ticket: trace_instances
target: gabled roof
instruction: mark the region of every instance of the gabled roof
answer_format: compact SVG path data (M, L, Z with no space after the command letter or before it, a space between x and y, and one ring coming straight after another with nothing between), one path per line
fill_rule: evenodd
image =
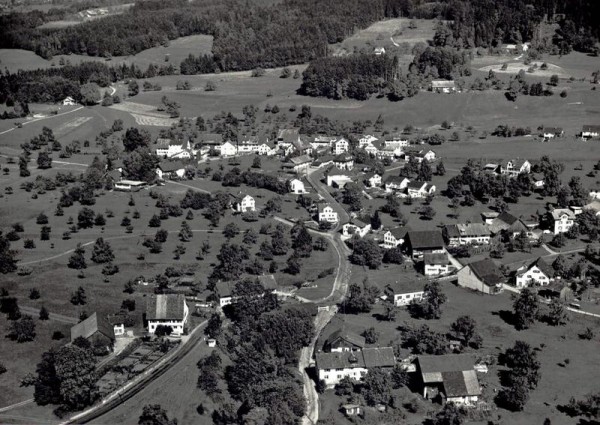
M156 142L157 148L161 148L168 147L171 143L171 139L167 138L157 138Z
M424 264L429 265L446 265L450 263L448 257L447 253L425 253L423 257Z
M299 129L297 128L290 128L286 129L281 129L278 131L277 138L280 141L284 143L292 143L299 138Z
M347 153L341 153L334 158L334 162L349 162L354 160L353 156L351 154Z
M185 166L183 162L176 160L174 161L163 161L159 163L158 167L164 172L173 172L185 168Z
M238 192L240 193L234 194L230 193L230 197L232 198L234 202L241 202L244 198L249 197L253 199L254 199L252 196L242 192Z
M411 249L415 249L432 248L444 247L444 241L441 232L437 230L431 230L427 231L412 231L408 232L407 237L410 242Z
M470 370L466 371L462 371L442 372L442 377L445 396L447 397L477 396L481 394L481 390L475 370Z
M290 158L290 162L294 165L299 165L308 163L312 162L312 158L310 156L306 155L301 155L297 157Z
M223 140L223 138L222 134L216 133L199 133L198 138L201 143L210 144L221 144Z
M567 215L569 219L570 218L575 218L575 216L574 212L569 209L565 208L558 208L551 211L551 215L554 220L560 220L563 215Z
M418 357L419 369L422 374L464 371L472 370L475 362L473 356L469 354L450 354L446 355L419 355Z
M346 352L319 353L315 354L316 360L317 369L334 369L357 368L390 367L395 366L395 357L392 347L384 347L380 348L366 348L360 351L350 353Z
M487 225L480 223L469 223L465 224L454 224L445 226L448 237L472 237L489 236L491 232L490 231Z
M427 186L427 183L422 181L413 180L413 181L408 182L407 187L408 189L415 190L420 190Z
M496 265L493 260L487 258L482 260L467 264L466 268L468 266L482 282L489 286L493 286L504 281L504 277L500 270Z
M348 170L343 170L339 168L334 166L330 166L327 170L326 172L327 176L350 176L353 174Z
M520 272L517 274L520 276L534 267L536 267L545 275L549 278L552 278L554 275L554 269L542 259L544 257L540 257L535 260L531 262Z
M368 223L367 223L357 218L353 218L346 224L354 225L362 229L363 228L370 224Z
M318 206L318 211L319 213L323 212L324 208L329 207L333 209L331 205L332 204L326 203L319 203Z
M411 293L424 292L425 285L425 281L420 280L412 280L400 279L402 280L391 282L386 284L384 288L384 292L390 292L396 295L406 294Z
M183 320L184 314L185 296L181 294L159 294L148 300L146 311L146 320Z
M582 130L584 132L600 132L600 125L583 125Z
M79 337L88 338L98 331L107 337L113 339L115 338L113 327L104 316L100 316L95 312L83 321L71 327L71 341L72 341Z
M277 282L274 275L272 274L268 274L270 275L262 275L257 277L257 279L261 285L262 285L265 290L273 290L277 289Z
M325 342L325 346L330 346L336 342L340 340L347 342L352 345L360 348L364 348L366 344L365 338L352 331L344 329L338 329L329 336Z
M402 183L406 180L410 183L410 181L408 178L400 176L396 176L392 175L385 178L384 184L398 184L398 185Z
M406 235L410 229L406 227L396 227L388 230L392 235L396 239L403 239L407 236Z

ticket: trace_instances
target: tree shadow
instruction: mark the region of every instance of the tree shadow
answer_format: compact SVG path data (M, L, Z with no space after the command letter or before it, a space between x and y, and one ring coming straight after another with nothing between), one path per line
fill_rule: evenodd
M506 310L498 310L500 311L496 311L492 312L492 315L497 316L498 316L506 323L512 326L516 325L515 324L515 319L514 314L512 311Z

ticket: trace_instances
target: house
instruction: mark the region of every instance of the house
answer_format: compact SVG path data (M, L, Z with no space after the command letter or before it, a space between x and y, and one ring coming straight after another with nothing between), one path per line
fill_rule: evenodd
M473 357L468 354L449 354L447 355L419 355L416 361L417 372L421 386L423 397L433 400L438 399L444 403L452 402L458 405L472 405L477 403L479 397L482 393L474 366L475 362Z
M385 231L383 239L383 247L389 249L397 247L398 245L402 245L405 241L406 235L409 230L407 227L396 227Z
M493 219L489 225L489 228L493 236L503 231L507 232L511 237L513 237L519 234L523 231L527 232L527 227L521 220L507 212L501 212L497 217Z
M571 209L563 208L556 208L548 213L549 217L548 217L551 224L551 229L555 235L562 233L568 232L575 223L575 213Z
M366 175L365 176L364 180L368 185L370 187L377 187L381 186L382 182L382 180L381 175L380 175L376 173L370 173Z
M123 179L118 181L114 183L114 190L121 191L132 192L136 192L140 190L145 187L146 187L147 183L142 181L131 180L127 180Z
M384 47L376 47L375 46L373 54L377 56L384 55L385 53L386 52Z
M371 223L367 223L355 218L342 226L342 235L346 237L351 237L357 235L361 238L368 234L371 229Z
M349 142L343 137L334 141L332 148L332 153L335 155L339 155L348 151L349 149Z
M538 259L523 266L518 269L515 276L515 286L518 288L537 285L542 286L548 286L554 279L554 269L544 261L542 257L539 257Z
M329 203L322 203L318 205L318 221L321 222L337 223L339 221L338 214L332 207Z
M592 199L600 200L600 190L596 189L592 189L594 190L590 190L588 197Z
M458 285L462 287L474 290L487 294L496 294L502 291L502 284L505 280L501 271L491 259L487 258L476 262L469 263L458 272Z
M456 91L456 86L454 80L432 80L429 86L429 91L437 93L452 93Z
M234 156L237 155L238 151L237 146L231 142L227 141L220 145L221 146L218 148L218 152L219 150L221 156L226 157Z
M223 281L218 281L215 285L215 290L217 297L219 300L219 306L222 308L233 303L234 299L232 292L233 286L229 282Z
M543 174L539 173L533 173L531 176L531 180L533 184L534 188L534 190L538 190L543 189L543 188L545 184L545 179Z
M436 276L445 275L449 273L454 270L454 267L450 261L447 253L434 253L429 254L423 254L423 264L424 266L423 271L425 276Z
M319 135L320 136L316 136L310 144L313 149L319 151L325 149L331 150L332 147L335 141L336 141L336 137L327 136Z
M271 156L276 155L278 151L277 146L275 142L269 141L265 141L267 142L260 143L257 148L256 153L262 156Z
M355 416L360 415L363 413L363 408L358 404L343 404L341 407L344 413L347 417L351 417Z
M293 171L298 174L305 172L308 170L312 161L312 158L307 155L299 155L301 156L291 158L289 162L291 163Z
M174 158L189 159L193 157L194 153L191 144L189 140L181 142L179 141L169 139L159 138L157 141L156 155L160 157L171 159Z
M363 149L367 147L368 146L372 145L379 140L378 138L373 135L364 135L358 139L358 147L359 149Z
M189 311L185 300L185 296L181 294L159 294L154 297L148 299L145 315L145 320L147 323L149 333L154 334L158 325L169 326L172 328L172 335L183 335L184 329L188 316Z
M410 181L406 187L406 196L412 199L419 198L424 198L431 195L435 192L436 188L435 186L426 182L418 181Z
M441 232L437 230L430 230L426 231L408 231L406 238L407 251L413 259L421 259L425 253L441 253L445 252L444 242L443 237Z
M164 161L160 162L157 168L156 173L160 180L164 180L168 178L183 178L185 175L185 165L180 161L177 160L173 161Z
M354 159L352 155L348 153L343 153L336 156L333 161L333 165L337 168L341 170L352 170L354 166Z
M492 224L493 220L497 218L500 214L500 213L493 211L485 211L481 213L482 218L485 224L488 225Z
M256 211L256 205L255 200L251 195L240 193L236 195L231 194L232 200L232 207L236 212L241 213L248 212L252 212Z
M420 150L411 149L404 152L404 157L406 161L410 161L413 156L416 162L420 163L424 160L431 162L435 161L436 157L435 151L431 150L426 151Z
M290 192L290 193L297 194L303 194L307 193L304 182L302 180L298 179L292 179L288 181L288 188Z
M369 144L363 148L367 154L371 155L376 157L379 153L379 148L372 144Z
M323 348L325 352L340 352L338 353L347 352L360 351L364 349L366 345L365 338L351 331L343 329L338 329L331 334L325 341Z
M383 159L387 158L393 161L394 160L398 157L402 156L403 153L401 148L397 148L389 146L388 147L384 146L381 147L376 150L375 155L378 159Z
M600 136L600 125L584 125L582 128L581 137L582 139L586 139L598 137Z
M561 137L565 134L564 133L563 129L560 127L543 127L540 131L540 137L542 137L547 140L552 139L556 137Z
M77 104L77 103L73 97L69 96L68 96L62 101L62 105L65 106L73 106Z
M531 169L531 163L527 160L523 160L517 159L515 160L509 160L501 163L496 171L499 174L506 175L509 177L515 177L521 174L526 174L530 173Z
M443 229L443 233L449 247L454 247L462 245L486 245L490 243L491 233L487 225L479 223L468 223L466 224L460 224L446 225Z
M584 204L583 210L590 210L594 215L599 216L600 214L600 201L596 200L595 200L591 202L585 205Z
M125 329L125 322L127 315L118 313L107 317L108 322L112 326L115 337L119 337L124 336L126 332Z
M394 306L399 307L407 306L412 302L420 302L423 298L425 294L424 289L426 283L419 281L411 281L397 281L386 285L383 290L383 294L382 298L388 299L392 302Z
M347 171L339 169L334 166L327 171L326 178L327 185L329 186L341 188L347 183L354 181L353 175Z
M89 341L93 347L106 347L107 351L112 350L115 338L114 328L105 317L94 312L93 314L81 322L71 327L71 343L79 337L81 337Z
M410 181L408 178L399 176L388 176L384 182L384 187L387 192L403 191L408 185Z
M328 387L336 386L343 379L347 377L357 381L364 377L370 369L377 368L392 369L396 363L394 352L392 347L383 347L379 348L366 348L360 351L348 352L326 352L316 354L316 368L318 372L318 379L323 380Z
M198 135L197 140L200 146L207 147L218 151L223 142L223 135L218 133L202 133Z
M396 132L389 135L384 139L383 146L386 147L390 147L396 149L401 149L409 146L409 140L400 133Z

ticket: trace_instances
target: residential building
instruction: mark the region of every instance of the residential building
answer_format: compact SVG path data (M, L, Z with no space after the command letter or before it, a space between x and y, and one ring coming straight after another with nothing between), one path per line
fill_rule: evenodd
M220 145L221 146L218 148L218 152L219 150L221 156L226 157L234 156L238 154L238 151L237 146L230 141L227 141Z
M506 175L509 177L515 177L521 174L527 174L531 172L531 164L528 160L515 159L504 162L500 164L496 171L499 174Z
M355 404L349 403L351 404L343 404L341 407L346 417L351 417L363 414L363 409L359 404Z
M430 82L429 91L437 93L452 93L457 91L456 86L454 80L434 80Z
M406 161L410 161L413 156L416 162L420 163L424 160L431 162L435 161L436 157L435 151L431 150L426 151L417 149L418 150L412 149L404 151L404 157Z
M534 190L542 190L545 184L545 179L543 174L539 173L534 173L531 175L531 179L534 187Z
M491 225L494 220L495 219L501 214L495 211L485 211L481 213L481 215L483 220L486 225Z
M414 180L416 181L411 181L407 184L405 196L412 199L419 198L424 198L435 193L436 187L428 182L418 181Z
M146 187L147 183L142 181L128 180L124 179L118 181L114 183L114 190L121 191L132 192L136 192L140 190L145 187Z
M600 189L591 189L589 193L589 198L593 199L600 200Z
M81 337L89 341L93 347L107 347L107 351L112 350L115 338L114 328L106 318L94 312L93 314L81 322L71 327L71 342L73 342L76 338Z
M252 212L256 211L256 206L255 199L251 196L243 193L239 193L236 195L231 194L232 200L232 207L236 212L241 213L248 212Z
M396 227L385 231L383 239L383 247L389 249L394 248L398 246L403 244L405 240L407 232L410 230L406 227Z
M183 178L185 175L185 170L186 166L183 162L176 160L174 161L164 161L160 162L157 168L156 172L158 179L163 180L170 178Z
M414 281L397 281L386 285L383 291L385 299L393 303L394 306L399 307L407 306L412 302L418 302L422 301L425 294L424 287L425 287L425 283L421 281Z
M386 52L384 47L375 47L374 50L374 55L379 56L386 54L384 53Z
M487 258L482 260L470 263L458 271L458 285L462 287L488 294L496 294L502 291L502 285L505 279L501 271L491 259Z
M321 136L316 136L310 144L313 149L319 151L323 149L327 149L331 150L331 149L333 145L336 140L336 137L326 136Z
M408 178L399 176L388 176L384 181L384 187L387 192L392 192L401 191L405 190L408 185L410 181Z
M303 194L307 193L304 182L302 180L298 179L292 179L288 181L288 188L290 192L290 193L297 194Z
M468 354L450 354L446 355L419 355L416 362L418 377L419 375L423 398L434 400L439 400L443 403L453 402L458 405L473 405L477 403L478 399L482 392L478 381L477 374L474 368L474 358Z
M194 152L192 148L191 142L188 140L182 142L175 140L161 138L157 139L156 155L163 158L170 159L189 159L194 156Z
M258 149L260 143L256 137L246 137L238 141L237 145L237 149L239 154L244 154L257 153Z
M553 139L553 138L557 137L561 137L565 134L564 133L563 129L560 127L543 127L540 131L540 137L542 137L547 140Z
M507 232L509 236L513 237L519 234L523 231L527 232L528 230L527 226L518 218L507 212L501 212L497 217L493 219L489 225L489 228L493 236L503 231Z
M185 296L181 294L159 294L154 297L149 297L145 315L145 320L147 323L149 333L153 335L159 325L168 326L172 327L172 335L182 335L184 332L184 328L187 321L189 311L185 300Z
M342 328L335 331L326 339L323 348L325 352L340 352L338 353L360 351L364 349L366 345L365 338L351 331Z
M359 149L363 149L370 145L372 146L373 144L379 140L378 138L373 135L364 135L358 139L358 145Z
M568 232L575 223L575 213L571 209L563 208L556 208L549 212L549 220L551 224L553 233L556 235L560 233Z
M319 203L318 206L318 221L321 222L337 223L339 221L338 214L332 207L329 203Z
M364 180L368 185L370 187L377 187L381 186L382 182L382 176L376 173L370 173L366 175L365 176Z
M584 138L582 139L596 138L600 136L600 125L585 125L582 127L581 138Z
M351 154L347 153L343 153L336 156L333 161L334 166L339 169L344 170L352 170L354 167L354 158Z
M312 161L311 157L307 155L299 155L301 156L294 157L290 159L290 163L292 164L292 168L295 173L299 174L306 173L309 168Z
M409 141L402 133L398 132L389 135L385 137L383 144L384 147L390 147L396 149L401 149L409 146Z
M338 139L333 143L332 152L335 155L339 155L344 153L348 151L349 149L349 141L342 137L342 138Z
M68 96L62 101L62 105L65 106L73 106L77 104L77 103L73 97L69 96Z
M368 234L371 229L371 223L366 223L356 218L352 218L350 222L347 223L342 226L342 235L346 237L351 237L357 235L361 238Z
M460 224L446 225L443 229L443 233L449 247L454 247L462 245L486 245L490 243L491 237L491 232L487 225L479 223L469 223L465 224Z
M410 231L407 233L406 240L407 251L413 259L422 259L423 255L427 253L445 253L445 245L441 231L437 230L429 230L427 231Z
M381 348L366 348L360 351L348 352L341 352L319 353L315 354L316 360L316 367L318 371L318 379L323 380L328 387L336 386L343 379L347 377L353 380L357 381L361 379L368 373L369 369L376 368L381 368L390 369L394 367L396 361L392 347L383 347Z
M367 154L377 157L376 156L378 155L379 151L379 150L375 145L371 144L369 144L363 148Z
M542 257L540 257L536 260L524 265L517 270L515 276L515 287L521 288L531 286L548 286L554 279L554 269L544 261Z
M433 276L437 276L444 275L448 274L455 269L449 259L448 254L444 252L445 253L425 254L423 256L423 271L424 275L429 277Z
M336 167L332 167L327 171L326 176L326 181L328 186L343 188L345 184L354 181L354 175L346 170L342 170Z
M259 155L264 156L272 156L277 154L278 150L277 145L272 141L265 141L267 142L260 143L258 146L256 151Z

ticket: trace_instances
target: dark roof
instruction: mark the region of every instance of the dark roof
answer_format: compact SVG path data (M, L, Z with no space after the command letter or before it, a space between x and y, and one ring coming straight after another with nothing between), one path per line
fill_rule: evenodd
M185 168L185 165L180 161L164 161L160 163L158 167L164 172L173 172Z
M349 162L354 160L352 159L354 159L352 155L348 153L342 153L338 155L334 158L335 163L336 162Z
M291 128L289 129L280 129L278 132L277 139L285 143L292 143L299 138L299 129L297 128Z
M223 141L223 137L222 134L214 133L200 133L198 136L199 141L203 143L207 143L211 142L214 144L219 144Z
M325 342L325 346L330 346L340 340L349 343L349 344L360 348L364 348L366 344L365 342L365 338L351 331L344 329L338 329L329 336Z
M493 260L487 258L482 260L467 264L471 269L480 280L489 286L493 286L504 281L504 277L500 270L496 265Z
M442 372L442 376L444 391L446 397L456 397L480 395L481 391L475 370L470 370L466 371L458 371Z
M160 294L148 300L146 311L146 320L167 320L171 319L176 320L183 320L184 314L185 296L181 294Z
M307 155L301 155L297 157L290 158L290 162L295 165L298 165L312 162L312 158Z
M406 177L398 176L389 176L385 179L384 183L387 184L400 184L406 179L408 179Z
M525 269L521 274L522 274L531 269L532 267L537 266L548 278L552 278L554 275L554 270L549 264L544 261L543 257L540 257L535 260L529 263Z
M417 190L421 189L421 188L428 183L425 182L416 180L412 180L414 181L410 181L407 185L407 188Z
M509 225L511 225L516 222L518 218L507 212L501 212L495 219L503 222Z
M95 311L93 314L83 321L71 327L71 341L75 340L78 337L88 338L97 332L101 333L107 337L114 340L115 336L113 326L109 323L107 319L102 316L98 316Z
M427 231L412 231L408 232L407 237L410 242L411 249L420 249L433 248L444 247L444 243L443 239L442 234L439 230L431 230Z
M318 369L362 368L385 367L393 367L395 364L395 357L392 347L385 347L381 348L366 348L362 350L350 353L348 352L316 353L316 364Z
M423 260L425 264L434 265L445 265L449 264L448 254L444 253L427 253L423 255Z
M396 227L388 230L393 235L395 239L404 239L409 230L409 228L405 227Z
M474 362L473 356L469 354L450 354L446 355L418 355L418 361L421 373L450 372L473 370Z

